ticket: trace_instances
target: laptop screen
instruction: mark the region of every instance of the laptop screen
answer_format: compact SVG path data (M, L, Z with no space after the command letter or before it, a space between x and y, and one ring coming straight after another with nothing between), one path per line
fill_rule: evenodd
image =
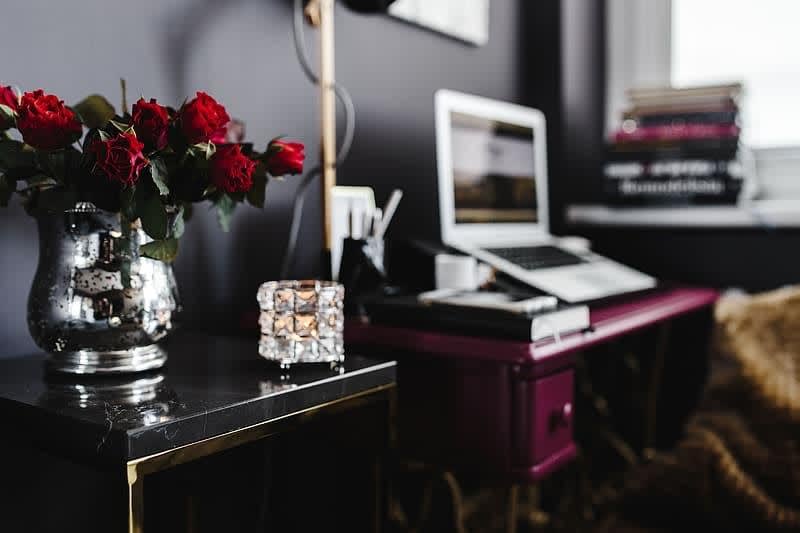
M532 128L456 112L450 112L455 214L456 224L517 223L538 223L538 213L534 158L534 132Z

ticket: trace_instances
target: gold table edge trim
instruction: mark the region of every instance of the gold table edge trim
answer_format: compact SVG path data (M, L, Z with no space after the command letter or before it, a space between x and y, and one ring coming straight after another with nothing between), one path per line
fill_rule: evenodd
M136 472L140 474L149 474L201 458L205 456L255 441L280 432L276 431L262 433L262 430L282 422L287 422L298 417L311 415L318 411L353 401L385 391L396 388L396 383L389 383L310 407L282 415L272 419L210 437L151 455L129 460L126 465L130 468L134 467ZM198 453L179 457L174 461L166 462L162 459L174 456L179 456L183 453L199 448ZM220 441L233 441L227 446L208 448ZM157 460L157 468L151 468Z
M395 400L393 396L397 386L397 382L392 382L320 404L293 412L265 421L217 435L192 443L161 452L128 461L126 467L126 477L128 485L128 533L142 533L144 508L143 495L143 479L145 475L161 471L182 464L194 461L210 455L263 439L292 428L281 425L299 422L299 419L316 415L320 411L333 407L346 408L360 400L365 400L384 392L389 392L390 418Z

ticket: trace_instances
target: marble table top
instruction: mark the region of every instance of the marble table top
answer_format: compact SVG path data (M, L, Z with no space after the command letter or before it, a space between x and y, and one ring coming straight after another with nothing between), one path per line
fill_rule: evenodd
M164 369L120 377L77 377L45 373L43 354L0 359L0 410L7 438L13 444L37 447L52 453L105 464L116 464L162 452L207 438L268 421L395 382L396 363L346 353L346 362L335 369L327 365L296 366L287 372L260 358L256 339L220 337L186 332L177 334L163 344L170 357Z

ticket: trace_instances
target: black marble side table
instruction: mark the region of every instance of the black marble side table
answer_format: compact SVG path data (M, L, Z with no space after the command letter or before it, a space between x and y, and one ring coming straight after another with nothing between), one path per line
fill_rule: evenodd
M127 481L128 532L144 532L144 480L154 474L281 434L287 434L321 417L335 422L327 426L335 428L337 419L357 408L378 403L388 407L380 412L387 418L395 403L395 362L364 358L348 353L345 363L336 369L325 366L300 367L285 372L258 358L256 340L180 333L164 344L170 359L163 370L116 378L68 377L45 374L42 355L0 360L0 420L16 445L35 449L80 464L125 474L119 478ZM391 434L391 424L385 424L386 431Z

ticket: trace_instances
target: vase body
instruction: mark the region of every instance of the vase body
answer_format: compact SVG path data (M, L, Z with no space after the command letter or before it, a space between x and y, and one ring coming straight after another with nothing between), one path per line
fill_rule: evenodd
M141 371L162 367L166 360L166 353L155 344L172 330L176 313L180 310L178 292L171 265L141 256L139 247L150 240L136 222L122 228L119 214L100 210L88 203L80 203L73 209L58 213L41 213L36 216L40 241L39 262L28 300L28 323L30 332L37 345L48 353L48 368L55 371L82 374L112 374Z

